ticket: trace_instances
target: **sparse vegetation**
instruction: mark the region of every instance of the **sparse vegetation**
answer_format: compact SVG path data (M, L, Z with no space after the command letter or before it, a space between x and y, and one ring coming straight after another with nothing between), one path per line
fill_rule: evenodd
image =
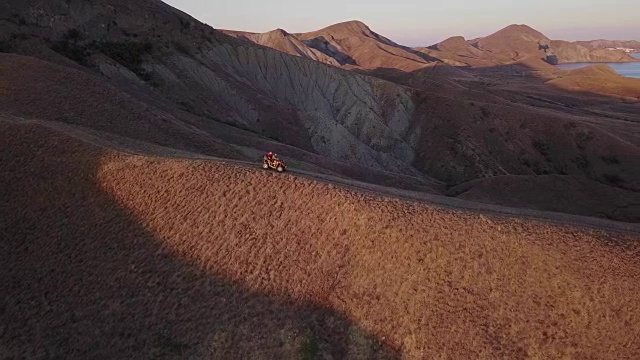
M27 21L24 16L19 15L14 13L8 20L11 22L20 26L23 26L27 24Z
M162 357L181 355L185 353L189 349L188 345L174 339L169 333L163 332L158 335L155 346L152 350L150 355L154 358L164 358Z
M605 164L610 165L618 165L621 163L616 155L605 155L607 156L602 156L602 159Z
M128 359L146 358L281 359L428 359L442 357L478 359L637 358L640 309L640 247L636 235L608 233L606 229L634 228L632 224L599 223L549 214L552 225L521 209L503 210L524 216L516 219L487 212L477 203L466 205L475 211L459 209L460 199L437 198L450 209L380 195L384 192L417 200L456 184L449 196L473 195L477 184L488 180L475 199L501 205L639 221L633 193L621 186L637 187L638 150L633 142L636 126L629 108L595 98L586 106L579 94L545 93L542 79L508 78L511 67L544 65L540 56L523 55L521 64L493 70L497 60L473 47L468 60L486 62L486 66L433 66L396 56L405 50L385 44L358 54L354 72L279 53L215 32L216 51L199 58L201 26L159 2L121 2L116 12L79 2L56 24L99 25L88 33L51 31L53 50L90 69L83 70L47 50L37 55L43 40L35 37L19 48L35 57L3 55L0 83L9 96L0 98L1 112L36 120L6 120L0 115L0 203L0 295L0 351L5 357ZM266 149L277 151L295 167L317 175L275 174L217 158L247 159ZM135 78L125 67L152 86L160 86L154 68L172 84L161 92L118 81ZM359 43L330 39L347 53ZM41 24L53 15L43 6L43 14L28 13ZM495 89L478 88L477 80L493 78ZM327 185L322 172L344 178ZM573 112L563 106L565 98L578 104ZM385 184L388 188L357 183L353 179ZM119 30L116 19L140 36ZM398 188L425 189L415 196ZM336 185L342 181L371 191ZM607 114L630 118L611 122ZM393 69L400 66L419 67L418 71ZM526 101L529 92L544 96ZM598 230L579 228L593 222ZM304 57L295 38L296 53Z
M23 41L28 39L29 37L29 35L25 33L15 33L11 35L10 39L18 41Z
M52 50L81 65L86 66L88 65L87 59L91 54L90 50L85 46L81 45L74 41L64 40L59 40L61 41L54 42L51 47Z
M549 145L543 140L539 139L535 139L532 143L534 147L545 159L545 160L549 162L552 161L551 154L552 153Z
M77 29L73 28L69 30L68 30L66 34L64 35L63 36L63 40L70 41L77 41L81 40L83 36L81 32Z
M0 41L0 53L10 53L13 51L14 47L12 43L8 41Z
M181 19L180 20L181 27L183 31L187 31L190 30L192 25L190 21L189 20L185 20Z
M39 337L42 351L70 354L74 351L102 358L144 358L153 355L218 358L433 358L454 349L461 358L520 358L532 353L547 359L578 352L587 358L608 358L633 358L637 350L628 346L640 331L640 323L625 320L640 316L638 285L640 269L635 257L638 245L632 236L615 236L626 248L605 244L608 234L533 222L462 213L357 192L318 182L206 161L153 158L113 153L31 123L0 127L0 155L4 169L0 196L8 206L5 220L12 224L1 239L6 250L0 253L2 278L16 279L15 283L1 282L0 291L12 301L1 317L6 331L16 335L1 344L13 354L23 354L33 347L30 339ZM157 328L168 328L165 336L158 336ZM595 318L600 319L596 327L587 325ZM561 334L566 341L551 342ZM612 309L625 309L618 317ZM49 306L66 300L65 306Z
M572 161L580 170L585 170L589 167L590 163L589 159L583 154L582 154L577 157L573 158Z
M307 328L305 332L303 337L303 341L301 347L301 358L305 360L314 360L319 358L319 349L316 336L311 328Z
M618 175L616 174L610 174L606 173L602 175L606 182L607 182L613 185L619 185L625 181Z
M147 42L143 43L130 41L126 41L122 42L103 42L98 45L98 49L103 53L132 71L137 74L144 74L145 70L141 68L144 57L153 51L153 45Z
M18 47L19 42L29 39L29 35L25 33L20 32L18 33L12 33L6 40L0 41L0 53L10 53L18 51L19 45Z
M142 66L145 57L153 52L153 45L148 42L125 41L121 42L103 41L105 42L86 41L82 33L76 29L70 29L61 40L54 42L51 47L56 52L70 59L83 66L89 66L88 57L98 52L102 53L120 64L130 70L141 79L153 86L161 86L159 80L154 77L152 73L144 69Z
M577 143L580 148L584 149L585 145L592 140L593 140L593 133L589 130L585 130L587 131L580 131L576 133L576 139Z

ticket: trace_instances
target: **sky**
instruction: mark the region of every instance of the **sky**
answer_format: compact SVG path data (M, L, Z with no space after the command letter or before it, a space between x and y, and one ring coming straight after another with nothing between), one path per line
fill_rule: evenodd
M488 35L510 24L526 24L540 31L552 39L569 41L602 39L629 40L640 40L640 0L548 0L528 1L506 0L461 1L455 0L318 0L314 1L292 0L265 1L260 0L163 0L168 4L183 11L214 28L255 32L263 32L280 28L292 33L313 31L341 21L359 20L365 23L374 31L398 43L408 46L428 46L452 36L461 35L469 39Z

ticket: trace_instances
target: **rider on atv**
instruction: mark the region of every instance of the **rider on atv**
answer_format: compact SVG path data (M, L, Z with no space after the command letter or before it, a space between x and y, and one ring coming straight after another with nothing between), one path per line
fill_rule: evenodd
M270 151L267 155L267 159L270 161L277 160L277 154L275 154L271 152Z
M265 169L269 169L269 168L277 170L278 172L282 172L286 170L286 165L284 161L279 159L275 153L271 152L270 152L262 158L264 159L263 163L263 168Z

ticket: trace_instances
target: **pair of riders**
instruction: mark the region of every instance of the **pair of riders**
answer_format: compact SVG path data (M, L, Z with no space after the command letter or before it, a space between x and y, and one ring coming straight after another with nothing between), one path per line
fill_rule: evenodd
M277 156L277 154L272 153L274 152L269 152L266 156L266 157L269 161L273 161L278 159Z

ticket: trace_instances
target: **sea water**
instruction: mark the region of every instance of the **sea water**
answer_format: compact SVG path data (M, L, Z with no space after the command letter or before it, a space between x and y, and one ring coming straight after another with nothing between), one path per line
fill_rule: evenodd
M618 73L626 77L636 78L640 78L640 62L630 63L605 63L614 69ZM573 63L569 64L565 64L557 65L557 67L561 69L568 70L579 68L587 66L594 65L594 63ZM640 60L640 53L636 54L629 54L633 57Z

